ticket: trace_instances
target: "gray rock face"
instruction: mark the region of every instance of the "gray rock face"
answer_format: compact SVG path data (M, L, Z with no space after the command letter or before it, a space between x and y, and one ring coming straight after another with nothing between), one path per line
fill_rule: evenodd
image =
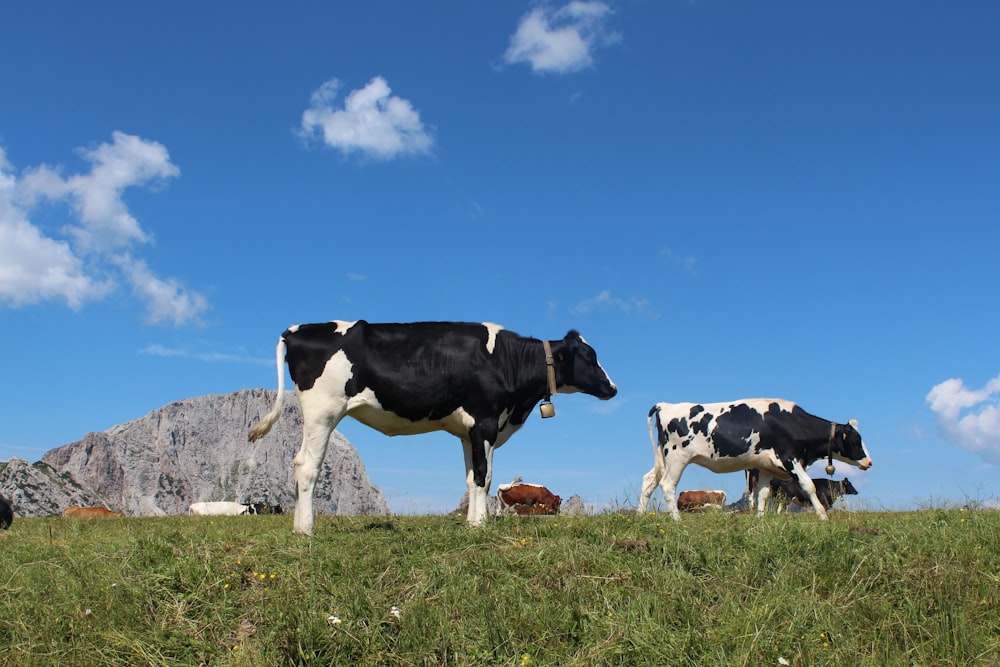
M575 494L562 503L560 510L560 514L570 516L584 516L589 513L586 505L580 495Z
M106 501L68 471L59 472L43 461L32 464L20 458L11 458L7 463L0 462L0 494L7 498L16 516L32 517L59 514L65 508L71 506L101 506Z
M302 418L294 392L288 392L282 417L269 434L254 444L247 441L249 426L270 410L276 392L253 388L223 395L208 395L172 403L141 418L99 433L89 433L83 440L48 451L37 466L44 465L81 488L79 500L62 494L39 506L37 514L22 506L18 513L24 516L54 514L73 504L101 504L129 515L173 515L185 513L192 502L213 501L265 502L292 510L296 498L292 460L301 442ZM317 514L390 514L389 506L381 491L371 483L355 448L338 432L332 434L314 494L314 507ZM0 488L18 510L18 505L11 496L18 493L5 483Z

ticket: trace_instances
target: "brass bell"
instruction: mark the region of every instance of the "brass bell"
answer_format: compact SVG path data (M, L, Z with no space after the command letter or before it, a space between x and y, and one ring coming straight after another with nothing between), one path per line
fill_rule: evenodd
M835 466L831 464L828 464L825 468L826 473L829 475L833 475L835 472Z
M541 403L540 408L541 418L549 418L555 416L555 412L554 405L550 401L546 400Z

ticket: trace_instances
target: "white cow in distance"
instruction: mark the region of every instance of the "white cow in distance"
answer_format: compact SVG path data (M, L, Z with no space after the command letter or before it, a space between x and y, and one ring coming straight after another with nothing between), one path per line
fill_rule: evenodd
M232 516L248 514L258 514L257 508L252 504L246 504L228 501L218 501L214 502L197 502L190 505L189 513L200 516Z

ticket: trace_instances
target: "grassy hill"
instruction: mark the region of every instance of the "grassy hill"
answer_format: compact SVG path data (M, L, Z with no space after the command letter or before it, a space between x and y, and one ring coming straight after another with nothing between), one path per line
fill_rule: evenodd
M609 514L587 517L501 518L473 530L454 517L320 518L313 539L291 535L291 516L158 518L97 520L19 519L0 538L0 665L511 665L1000 665L1000 512L974 509L933 509L901 513L835 512L826 524L809 515L690 515L677 525L662 515Z

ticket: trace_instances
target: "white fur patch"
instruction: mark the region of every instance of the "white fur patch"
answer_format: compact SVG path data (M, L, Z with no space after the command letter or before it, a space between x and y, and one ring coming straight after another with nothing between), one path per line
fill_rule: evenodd
M488 331L487 350L490 354L494 353L497 333L505 328L495 323L484 322L483 325Z

